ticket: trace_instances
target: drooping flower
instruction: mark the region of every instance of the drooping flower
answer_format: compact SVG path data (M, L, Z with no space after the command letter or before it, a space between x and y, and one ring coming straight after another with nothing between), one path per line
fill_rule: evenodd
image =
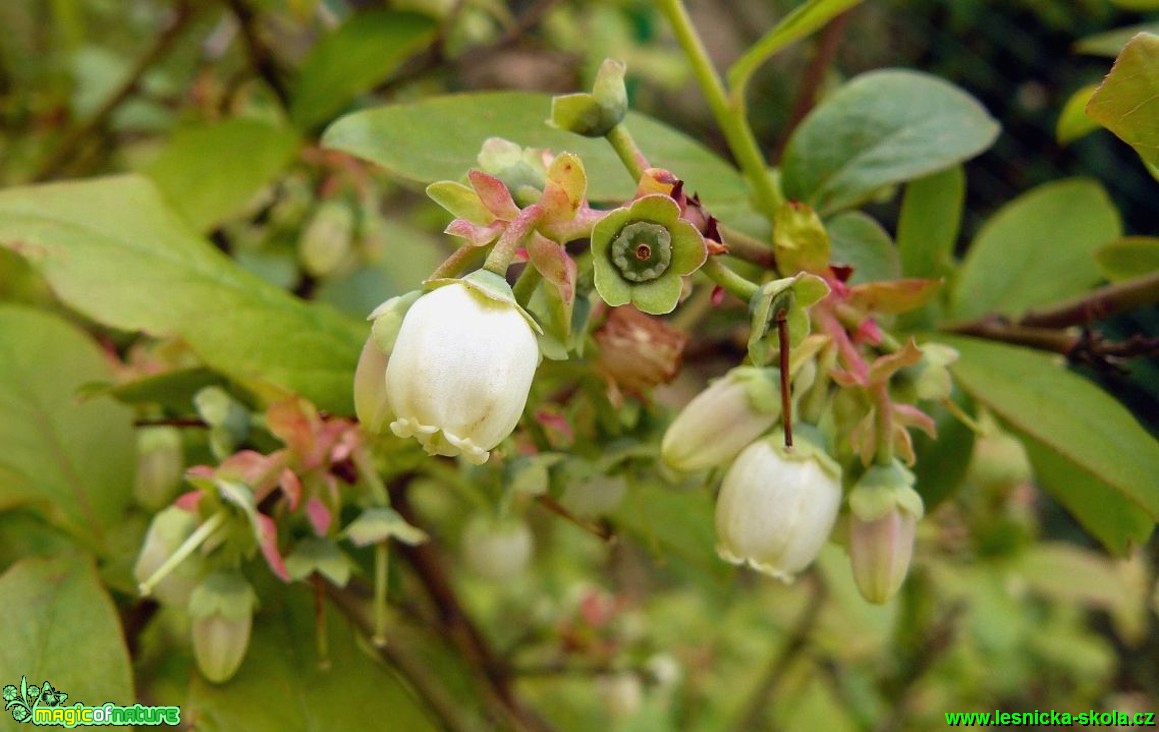
M716 508L717 551L724 560L737 564L745 564L788 583L814 560L833 528L841 501L840 467L816 440L807 435L803 425L798 425L795 446L786 449L781 431L753 443L742 451L725 476Z
M532 320L516 303L507 283L498 275L481 270L463 279L450 281L418 299L407 311L385 371L387 399L395 418L389 426L399 437L415 437L431 455L462 456L476 465L487 461L490 451L513 431L523 411L540 355Z
M749 444L774 425L780 417L779 370L738 366L713 383L689 402L668 428L661 443L661 457L668 465L682 471L693 472L725 464Z

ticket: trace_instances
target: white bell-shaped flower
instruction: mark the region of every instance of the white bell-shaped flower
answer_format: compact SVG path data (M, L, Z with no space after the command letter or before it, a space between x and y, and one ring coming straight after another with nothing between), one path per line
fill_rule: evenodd
M795 446L786 450L781 431L753 443L743 450L726 473L716 506L717 551L724 560L737 564L747 564L757 570L788 582L813 561L829 536L837 516L842 497L839 465L814 441L809 440L798 428Z
M532 320L516 303L506 282L496 274L480 270L464 279L445 284L419 298L406 313L385 372L387 399L394 418L389 427L400 437L416 437L429 454L460 455L476 465L487 461L490 451L513 431L525 406L540 354Z
M713 383L689 402L668 428L661 443L661 457L668 465L680 471L693 472L725 464L780 419L779 370L738 366Z

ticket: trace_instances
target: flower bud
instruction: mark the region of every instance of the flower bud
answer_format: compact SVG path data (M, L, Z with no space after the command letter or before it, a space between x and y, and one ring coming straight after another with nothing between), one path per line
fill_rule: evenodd
M197 529L199 522L196 515L175 506L171 506L156 514L152 520L133 570L136 581L142 583L151 578ZM193 554L179 564L152 587L151 594L161 602L168 605L183 606L187 604L203 570L199 555Z
M798 425L794 448L784 448L784 435L779 431L764 439L756 441L742 451L725 476L716 507L717 551L723 559L735 564L747 564L757 570L788 582L814 560L833 528L841 501L840 467L809 434L805 425Z
M175 427L160 426L140 429L137 435L138 459L137 472L134 487L134 497L141 506L152 511L159 510L171 502L181 481L184 468L184 461L181 432Z
M211 574L194 590L189 603L189 610L192 620L192 637L195 659L203 675L211 682L222 683L231 679L242 663L249 643L256 596L251 586L238 571L223 571Z
M481 577L496 582L502 582L514 578L527 567L533 552L533 538L529 527L521 520L496 520L481 516L477 516L468 523L463 540L463 552L467 565Z
M462 456L476 465L487 461L490 451L513 431L523 411L539 359L539 349L529 316L517 305L504 279L484 270L445 285L419 298L406 313L385 373L388 401L396 417L389 427L400 437L415 437L431 455Z
M884 603L897 592L905 578L911 561L916 525L924 511L921 497L913 490L914 476L899 460L889 465L877 465L870 467L854 487L849 496L851 512L849 551L856 583L861 594L868 601L879 604Z
M659 384L670 382L678 373L681 365L683 349L688 335L667 325L663 320L647 315L632 307L619 307L611 310L604 325L594 332L593 336L600 348L597 368L623 391L639 394Z
M780 417L779 370L738 366L713 383L689 402L668 428L661 443L661 457L668 465L681 471L692 472L723 465L733 458L747 445L773 426Z

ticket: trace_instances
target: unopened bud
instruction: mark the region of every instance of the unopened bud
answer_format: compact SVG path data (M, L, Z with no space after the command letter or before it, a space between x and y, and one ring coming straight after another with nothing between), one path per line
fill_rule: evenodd
M661 457L668 465L682 471L693 472L723 465L777 422L781 415L779 392L779 370L737 366L690 401L668 428L661 443Z
M868 469L850 492L849 503L852 513L850 527L850 555L855 581L863 597L872 603L883 604L896 593L906 577L911 560L917 520L924 514L921 497L913 489L914 475L896 459L891 465L876 465Z
M182 478L184 463L181 432L175 427L161 426L141 428L137 434L138 458L137 472L134 488L134 497L141 506L151 511L159 510L171 502Z
M194 590L189 603L189 610L192 620L192 636L194 655L201 673L211 682L223 683L233 677L243 661L249 642L256 596L251 586L238 571L223 571L211 574Z

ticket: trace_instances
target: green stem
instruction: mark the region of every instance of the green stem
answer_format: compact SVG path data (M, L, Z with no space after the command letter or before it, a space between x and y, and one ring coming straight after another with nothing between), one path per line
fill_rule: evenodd
M375 547L375 576L373 602L373 632L371 640L375 647L380 648L386 645L387 607L387 596L389 569L389 540L385 540L378 543Z
M756 265L780 275L777 269L774 252L770 245L735 228L722 223L718 222L718 229L728 249L729 254L738 258Z
M887 383L884 382L871 387L870 394L874 404L877 439L876 464L887 466L893 462L893 417Z
M428 279L434 280L453 277L472 267L472 265L482 258L485 249L466 243L455 251L434 270Z
M613 127L605 136L634 180L638 182L643 176L646 169L650 167L647 159L639 149L627 128L625 124L621 123Z
M743 106L732 103L721 79L714 68L707 52L693 25L681 0L657 0L657 5L672 25L674 33L690 63L695 77L727 142L754 194L760 211L771 221L783 201L783 196L775 187L767 169L767 165L744 115Z
M223 510L215 514L198 527L168 559L148 578L139 585L139 593L145 597L149 596L154 588L159 583L179 565L219 528L223 525L229 513Z
M358 472L369 487L374 506L389 507L389 498L387 489L371 459L364 448L360 447L352 451L351 457Z
M729 268L717 257L709 257L701 269L701 271L728 292L746 303L755 295L759 288L757 284L750 281Z
M520 274L513 287L513 294L517 303L521 306L526 308L534 292L536 287L542 281L542 274L529 262Z

